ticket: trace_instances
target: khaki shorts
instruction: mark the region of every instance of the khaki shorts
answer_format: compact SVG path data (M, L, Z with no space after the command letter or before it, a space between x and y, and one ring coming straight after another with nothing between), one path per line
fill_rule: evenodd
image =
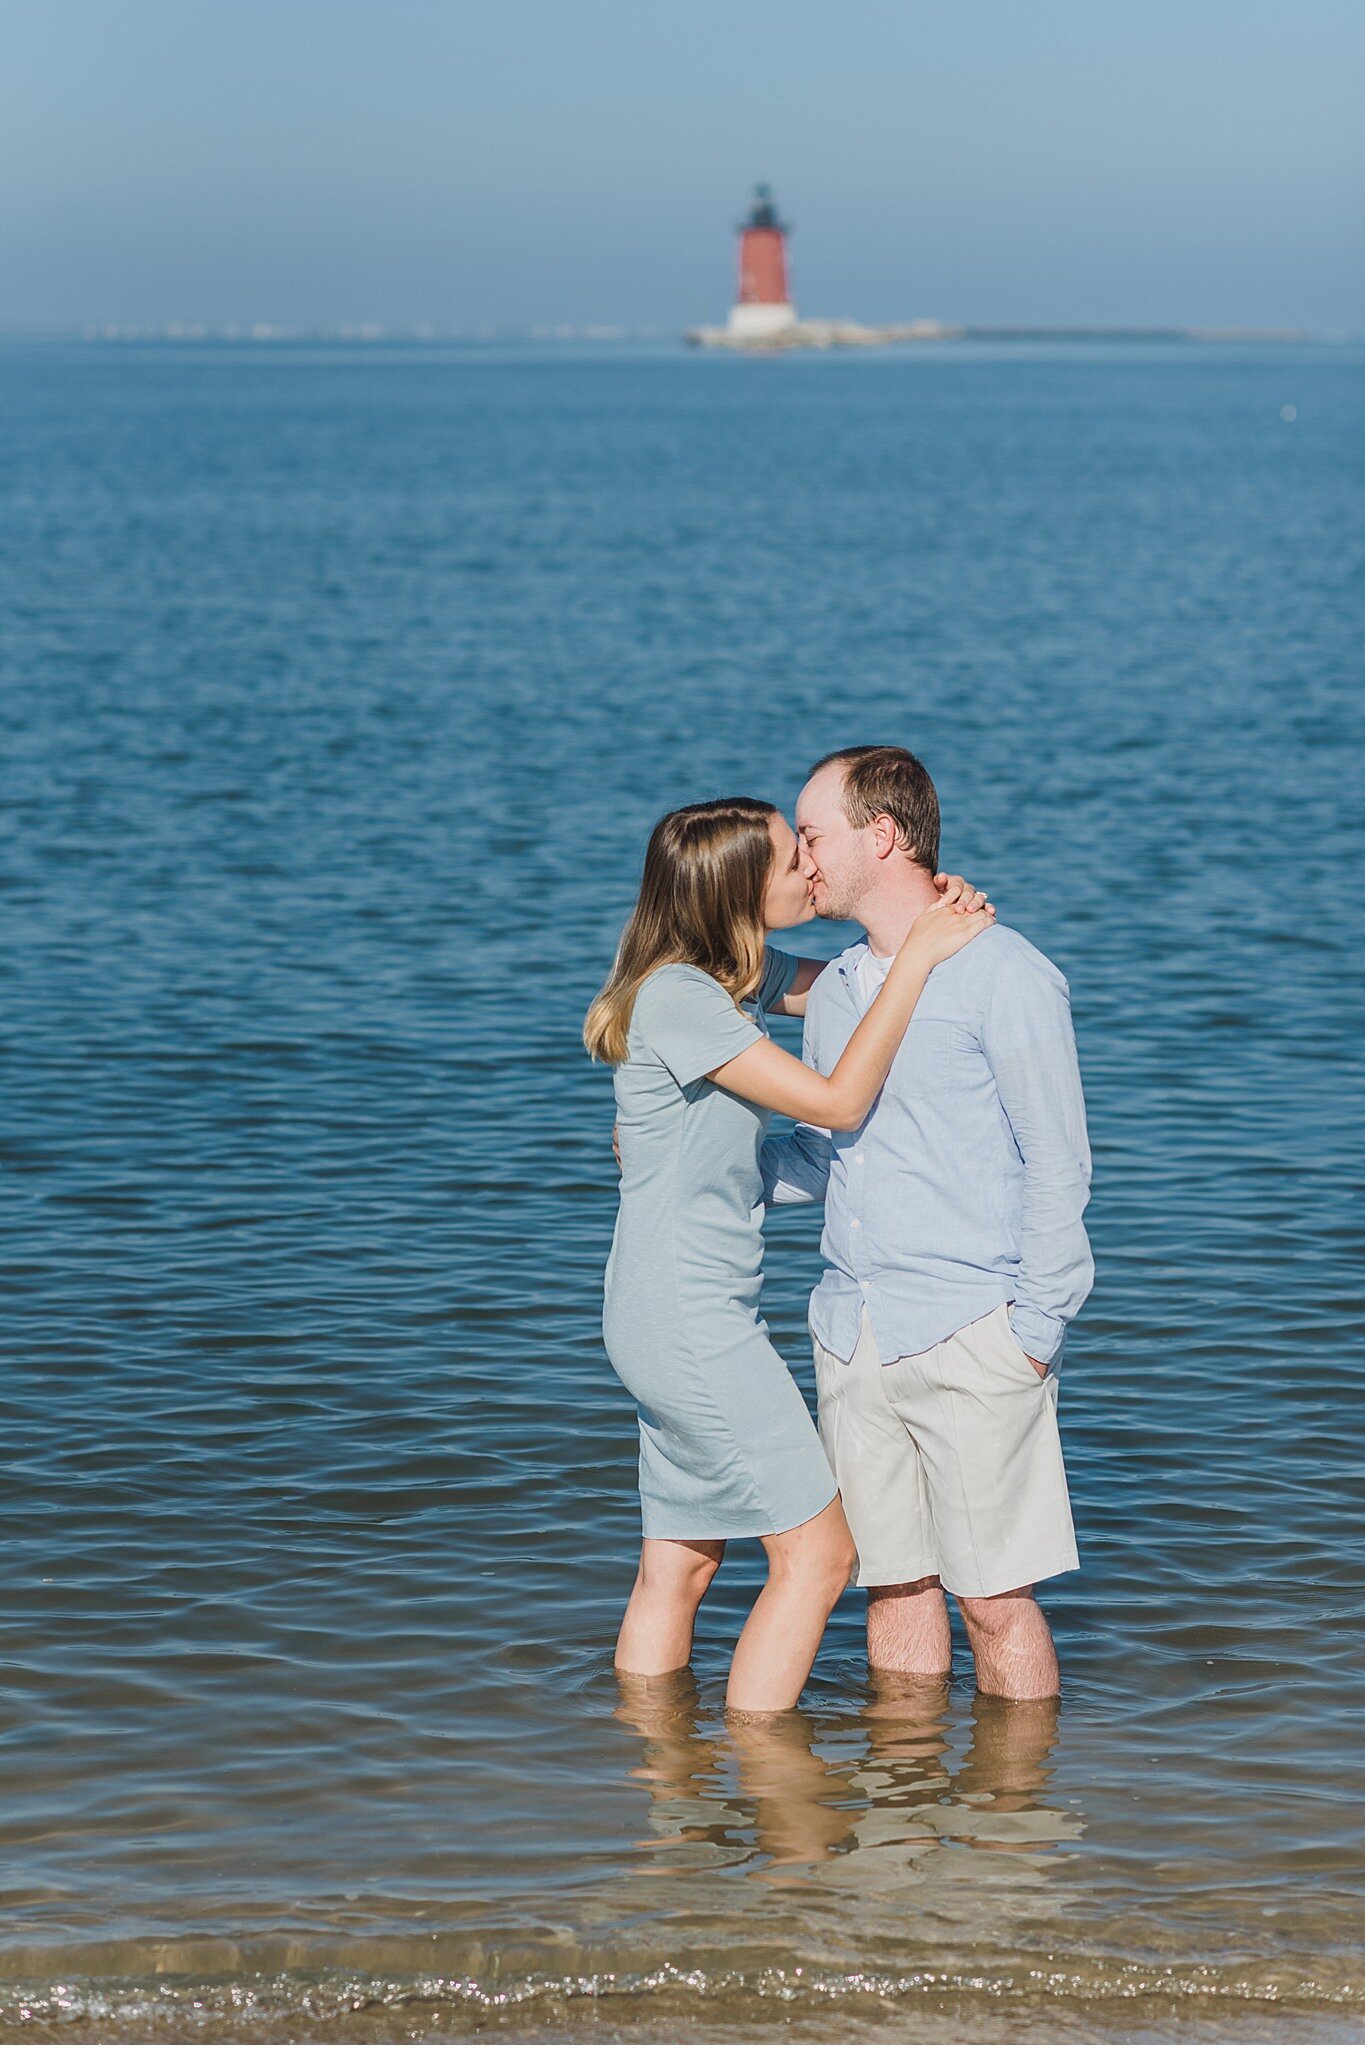
M814 1341L820 1433L837 1479L859 1558L857 1583L865 1588L898 1585L936 1574L952 1594L987 1598L1079 1567L1057 1421L1057 1381L1054 1371L1042 1379L1014 1339L1004 1305L924 1352L882 1366L865 1310L853 1359L839 1360Z

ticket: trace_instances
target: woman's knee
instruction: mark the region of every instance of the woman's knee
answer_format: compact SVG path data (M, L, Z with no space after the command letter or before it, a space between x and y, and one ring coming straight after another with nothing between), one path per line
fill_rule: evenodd
M841 1511L839 1521L830 1538L829 1569L831 1576L836 1580L840 1591L848 1584L857 1567L858 1559L856 1548L850 1531Z
M637 1582L649 1593L664 1596L700 1598L716 1574L724 1554L724 1544L695 1543L649 1538L642 1546Z
M850 1543L832 1543L817 1560L813 1560L803 1577L814 1593L831 1609L849 1585L857 1563L856 1551Z
M767 1539L770 1578L797 1584L814 1595L826 1597L831 1606L848 1583L857 1563L856 1550L839 1502L814 1522L781 1538Z

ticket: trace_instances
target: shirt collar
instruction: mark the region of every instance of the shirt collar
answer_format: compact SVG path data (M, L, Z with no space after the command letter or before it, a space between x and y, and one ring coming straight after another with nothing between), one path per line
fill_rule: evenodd
M869 943L864 939L856 942L835 960L834 964L841 984L848 1000L860 1011L863 1007L858 987L857 971L862 961L870 952Z

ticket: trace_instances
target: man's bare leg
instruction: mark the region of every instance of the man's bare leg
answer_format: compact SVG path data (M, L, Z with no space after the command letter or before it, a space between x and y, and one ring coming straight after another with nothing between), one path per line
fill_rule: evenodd
M883 1673L935 1681L947 1679L951 1671L951 1631L945 1598L937 1575L913 1582L870 1589L867 1616L868 1669L875 1675Z
M1059 1667L1049 1627L1030 1585L987 1598L958 1598L975 1661L978 1688L982 1693L1016 1701L1056 1698L1060 1691Z

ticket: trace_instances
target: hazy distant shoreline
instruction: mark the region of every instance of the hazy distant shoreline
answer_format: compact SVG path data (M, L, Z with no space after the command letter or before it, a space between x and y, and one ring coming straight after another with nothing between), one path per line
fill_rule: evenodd
M1294 329L1183 327L991 325L920 323L915 330L876 326L856 329L852 323L803 323L811 327L838 329L832 340L784 342L776 348L720 344L708 338L724 331L705 327L682 330L652 326L630 327L601 324L517 327L434 328L367 324L297 327L258 322L217 326L177 323L158 325L107 324L48 330L0 330L0 346L57 346L122 347L146 345L204 348L346 347L360 350L397 347L419 350L459 347L657 346L679 354L695 352L694 336L707 336L702 352L747 353L860 353L868 347L916 354L934 348L1044 346L1267 347L1337 347L1357 345L1365 337Z

